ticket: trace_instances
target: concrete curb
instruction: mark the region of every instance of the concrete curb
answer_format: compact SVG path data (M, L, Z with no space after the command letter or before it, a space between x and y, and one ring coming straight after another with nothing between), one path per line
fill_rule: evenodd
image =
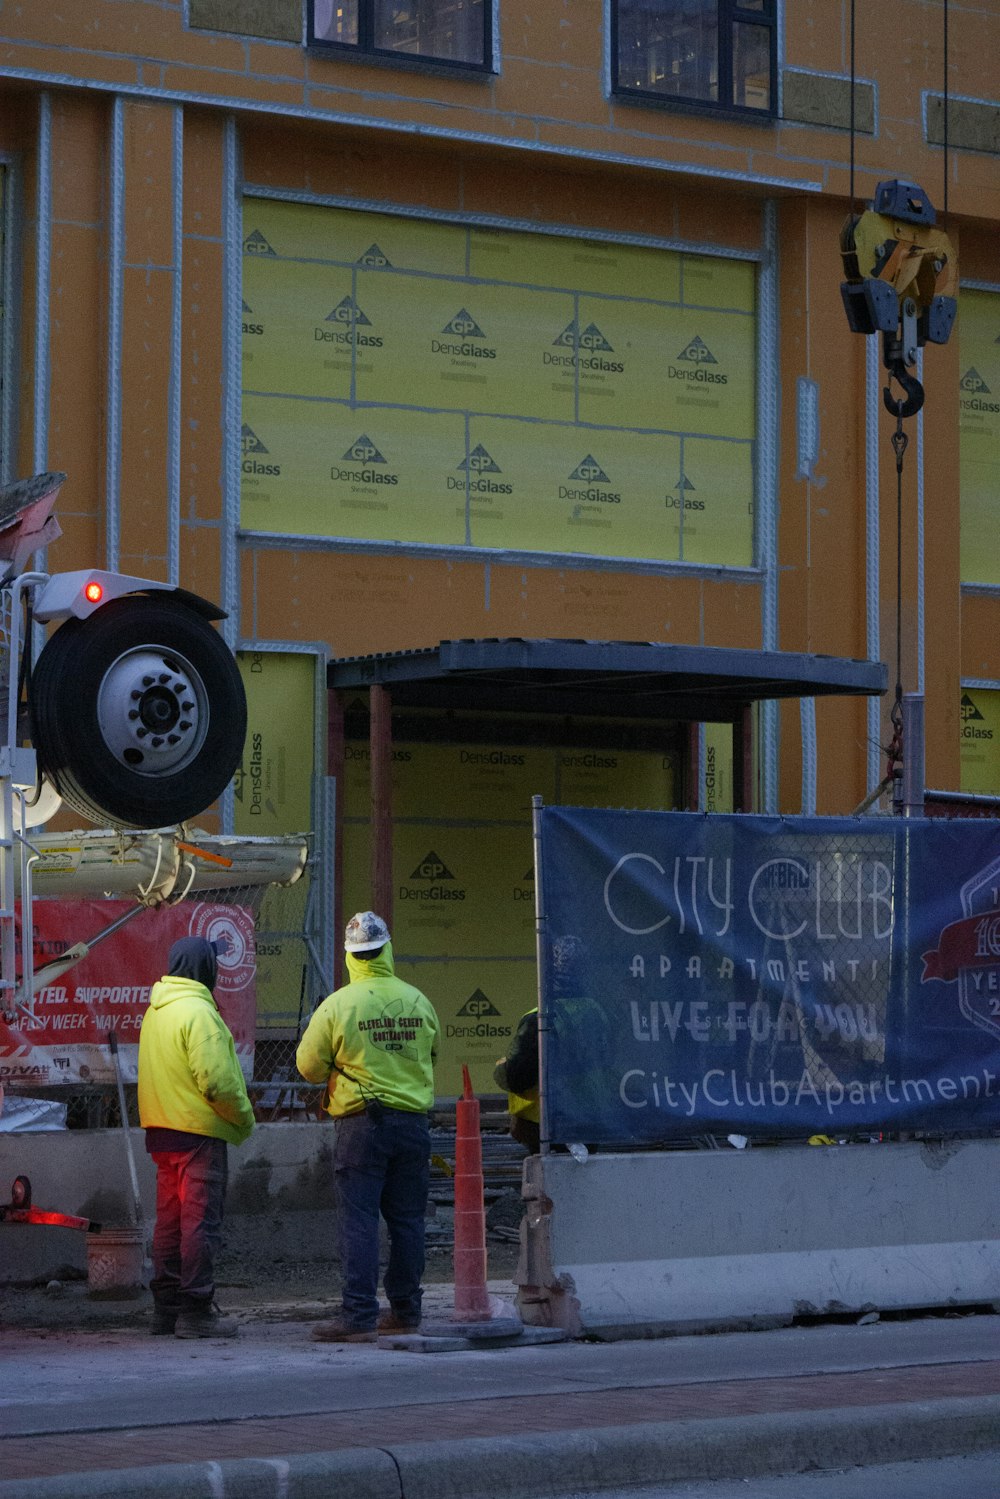
M0 1483L0 1499L328 1499L340 1492L354 1499L524 1499L612 1487L682 1481L776 1476L811 1470L874 1465L1000 1450L1000 1397L992 1396L821 1411L791 1412L533 1434L528 1436L401 1444L387 1449L368 1448L282 1457L78 1473Z

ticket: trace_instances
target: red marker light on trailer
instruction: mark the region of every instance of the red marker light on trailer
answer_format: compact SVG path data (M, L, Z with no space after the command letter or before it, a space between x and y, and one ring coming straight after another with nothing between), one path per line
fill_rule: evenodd
M86 598L90 603L95 604L99 603L102 599L104 595L104 591L103 587L99 582L91 581L85 586L84 593Z

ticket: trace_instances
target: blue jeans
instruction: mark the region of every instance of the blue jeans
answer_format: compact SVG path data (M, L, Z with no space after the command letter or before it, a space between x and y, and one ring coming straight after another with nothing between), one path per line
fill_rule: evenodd
M191 1150L152 1152L157 1169L156 1222L153 1237L153 1274L150 1285L156 1308L167 1311L190 1311L209 1310L215 1293L213 1261L221 1240L222 1214L227 1182L227 1146L223 1140L207 1137Z
M368 1110L337 1120L334 1159L343 1283L342 1303L345 1322L356 1329L374 1329L378 1310L379 1248L379 1214L384 1218L389 1232L390 1254L384 1277L385 1291L393 1310L405 1320L419 1321L422 1296L421 1283L425 1259L425 1219L429 1182L430 1136L426 1114L383 1108L373 1116Z

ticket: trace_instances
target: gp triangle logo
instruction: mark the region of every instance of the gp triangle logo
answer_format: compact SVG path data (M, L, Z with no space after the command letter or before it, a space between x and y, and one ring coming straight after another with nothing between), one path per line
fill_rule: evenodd
M253 230L244 241L244 251L247 255L276 257L276 253L264 235L258 230Z
M986 394L991 393L991 388L974 367L970 368L960 379L960 387L962 391L973 394Z
M485 339L486 335L475 320L471 316L466 309L462 308L443 329L442 332L464 338L472 338Z
M244 314L248 314L252 315L252 309L244 298L242 301L242 311Z
M961 699L961 718L963 722L978 720L982 721L984 716L979 710L969 695L966 692Z
M596 324L591 323L581 332L576 320L573 320L553 342L553 347L564 347L594 351L613 352L613 348Z
M391 263L377 243L373 242L357 259L356 264L369 267L380 268L391 268Z
M349 323L359 326L371 326L371 322L366 316L352 297L347 294L327 316L326 321Z
M700 336L695 336L689 343L677 356L678 362L688 362L703 365L719 363Z
M349 447L342 456L343 460L360 462L364 464L386 464L387 461L367 434L362 434Z
M499 1010L480 988L477 988L457 1013L458 1016L481 1017L486 1015L495 1016L500 1014Z
M243 454L268 454L269 450L257 436L250 426L244 422L241 429L241 446Z
M411 880L427 880L431 881L454 880L455 877L436 853L432 849L421 861L411 875Z
M610 483L609 476L589 453L569 476L570 479L591 484L597 482Z
M459 470L472 473L493 473L500 474L502 470L485 448L480 444L457 466Z

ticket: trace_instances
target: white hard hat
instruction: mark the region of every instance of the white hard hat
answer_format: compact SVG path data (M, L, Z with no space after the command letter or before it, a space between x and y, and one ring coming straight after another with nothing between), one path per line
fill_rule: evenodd
M357 912L347 924L344 944L346 952L363 952L380 948L390 941L390 934L386 924L382 918L372 911Z

